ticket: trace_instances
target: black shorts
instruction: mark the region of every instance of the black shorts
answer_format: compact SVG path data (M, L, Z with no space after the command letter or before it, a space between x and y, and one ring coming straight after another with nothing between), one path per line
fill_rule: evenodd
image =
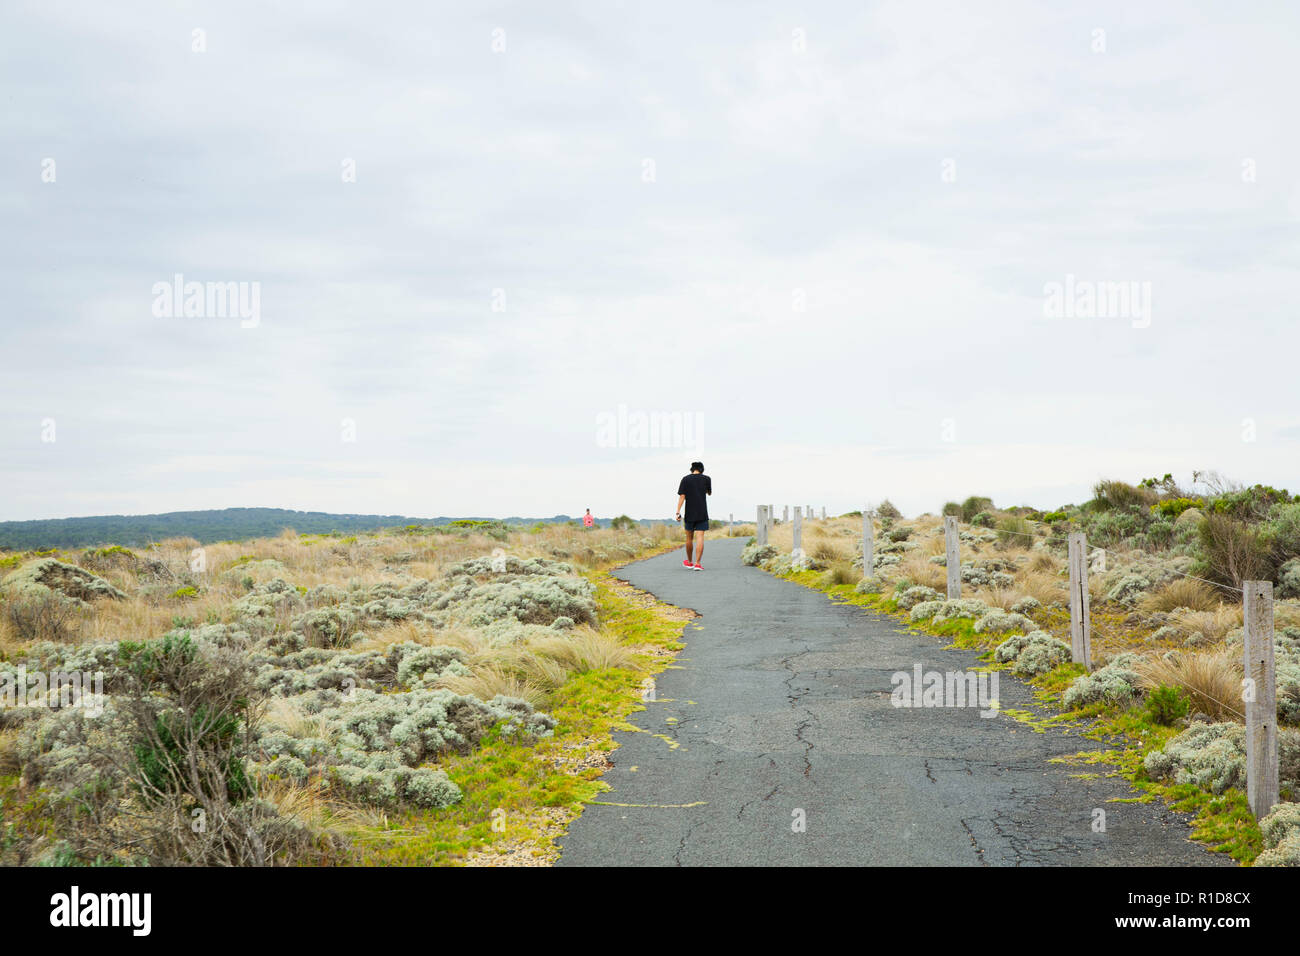
M683 526L687 532L706 531L709 529L709 520L706 519L698 521L683 521Z

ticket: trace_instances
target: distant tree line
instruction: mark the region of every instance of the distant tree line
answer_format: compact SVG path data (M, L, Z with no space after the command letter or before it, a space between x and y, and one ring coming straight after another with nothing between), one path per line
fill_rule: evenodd
M577 520L566 514L545 518L510 517L503 519L438 517L428 519L397 515L336 514L269 508L231 508L218 510L189 511L133 516L116 515L58 519L0 522L0 549L19 551L118 544L127 547L143 547L163 539L183 537L197 539L201 544L274 536L289 528L301 534L362 533L411 526L447 526L459 521L488 521L508 525L565 523ZM622 516L615 520L624 527L649 523ZM597 519L597 525L610 526L610 519Z

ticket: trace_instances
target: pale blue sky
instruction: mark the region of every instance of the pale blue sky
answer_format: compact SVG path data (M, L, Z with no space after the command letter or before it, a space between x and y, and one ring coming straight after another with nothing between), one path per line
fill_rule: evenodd
M1098 3L1072 10L1045 3L472 4L422 3L94 3L14 2L0 10L0 276L9 295L0 317L0 520L240 506L409 514L671 514L677 478L700 456L715 477L715 514L795 501L844 511L887 496L911 513L975 492L1042 507L1084 498L1095 479L1205 469L1300 490L1300 420L1295 383L1300 134L1292 121L1300 18L1290 4ZM260 320L153 316L151 287L177 273L195 281L260 283ZM1151 319L1043 317L1044 285L1065 279L1150 282ZM612 448L597 440L597 417L617 409L690 414L702 435L699 449ZM341 441L343 418L355 421L356 442Z

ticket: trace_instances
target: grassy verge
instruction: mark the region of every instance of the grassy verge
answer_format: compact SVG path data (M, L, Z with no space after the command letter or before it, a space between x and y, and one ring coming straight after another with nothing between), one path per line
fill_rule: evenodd
M142 557L120 548L60 555L109 574L122 596L84 609L64 641L68 646L133 639L155 641L174 628L245 622L244 596L257 593L253 576L285 578L288 610L266 630L287 641L295 614L330 613L330 600L304 603L313 587L341 602L356 591L386 597L391 615L369 618L347 644L348 653L372 655L409 644L452 645L468 672L441 676L437 684L486 702L498 694L523 698L558 721L551 735L538 739L491 730L466 753L440 751L419 766L445 772L461 791L461 801L439 810L415 800L374 798L323 783L333 764L299 775L271 772L257 748L259 793L282 819L303 825L313 846L278 860L313 865L544 865L556 857L555 839L584 806L603 790L612 730L627 727L630 714L642 708L642 683L664 668L679 649L683 622L694 615L636 591L612 575L617 564L680 547L680 541L661 527L642 533L547 527L539 530L386 535L319 538L294 535L207 549L210 573L190 573L188 542L171 542ZM26 774L19 730L0 721L0 863L91 862L90 839L48 778ZM513 562L563 560L570 570L525 580L507 595L549 615L520 636L487 635L482 620L467 624L471 611L432 627L425 615L433 601L420 591L397 599L392 593L422 579L442 585L448 569L491 554ZM298 711L295 695L271 693L264 722L295 739L340 731L311 723L314 712ZM584 576L595 590L580 595L581 626L545 630L558 613L546 601L568 600L563 589L546 589L550 580L573 574ZM34 638L12 630L0 614L0 659L25 659ZM124 827L121 851L107 856L114 863L154 862L125 843L138 835ZM375 684L381 694L410 692L406 679ZM322 636L302 638L324 655L340 651ZM240 649L263 651L267 636L239 641ZM114 810L138 811L128 788ZM117 838L100 827L89 829L95 839ZM509 620L492 606L492 624Z
M619 582L604 570L588 574L596 587L601 627L636 653L636 669L603 669L575 675L560 688L550 713L559 721L553 736L529 745L492 735L474 753L441 761L440 766L465 793L462 802L444 810L410 812L384 820L381 825L353 833L353 838L362 848L360 862L370 865L547 865L559 855L554 841L590 800L609 788L600 778L608 764L606 757L614 748L611 731L635 729L627 722L631 714L645 709L641 699L642 682L663 670L679 649L683 623L690 615Z

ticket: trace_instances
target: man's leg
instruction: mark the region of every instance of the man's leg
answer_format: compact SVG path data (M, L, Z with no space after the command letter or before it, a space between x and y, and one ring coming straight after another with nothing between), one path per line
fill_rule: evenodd
M689 530L685 531L686 539L685 549L686 555L686 562L693 562L693 542L694 538L693 533Z
M704 531L697 531L694 533L695 541L695 547L696 555L694 559L694 563L701 564L704 544Z

